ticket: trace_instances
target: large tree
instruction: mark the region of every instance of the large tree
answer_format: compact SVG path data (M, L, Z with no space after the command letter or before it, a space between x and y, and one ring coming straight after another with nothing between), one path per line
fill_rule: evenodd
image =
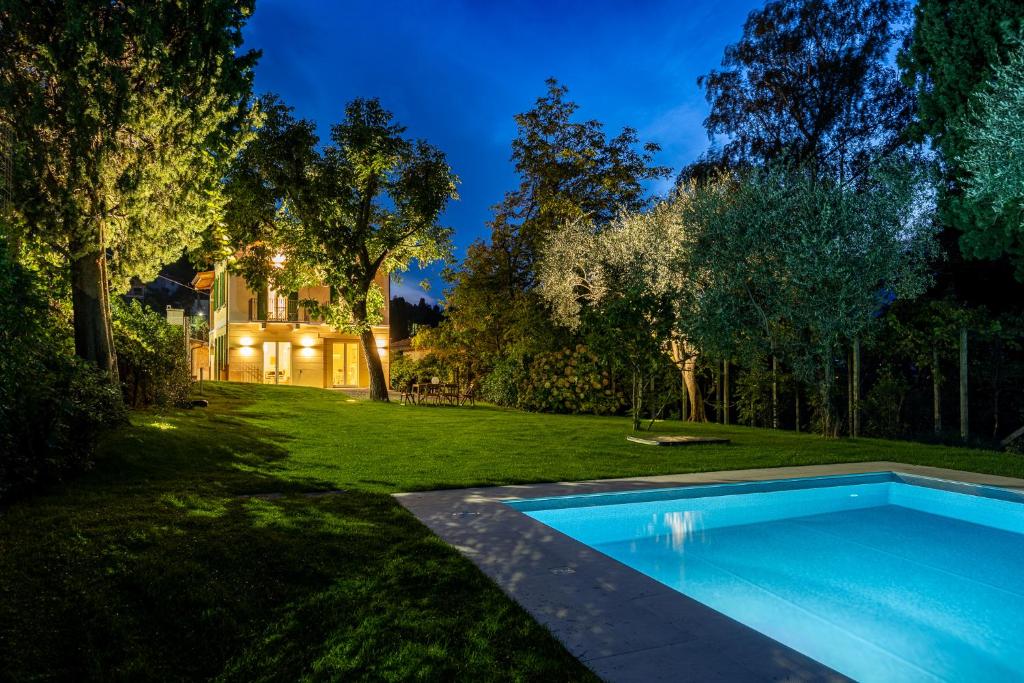
M457 181L441 151L425 142L404 137L404 130L376 99L357 99L347 104L343 121L331 128L331 143L320 149L311 123L294 119L289 108L273 97L262 99L263 124L250 148L242 155L229 176L228 239L242 254L234 265L254 288L270 283L279 289L292 292L303 286L327 285L331 293L329 302L303 301L304 307L336 328L358 334L369 373L371 399L387 401L387 383L371 327L380 322L387 302L375 281L379 274L400 274L414 259L422 264L449 257L451 230L438 221L449 200L456 199Z
M1009 56L1006 63L997 67L991 84L981 89L975 97L975 111L964 132L967 148L962 157L957 159L966 173L967 199L973 203L975 212L980 216L989 216L992 229L987 231L985 239L991 248L1011 256L1015 261L1020 279L1024 281L1024 43Z
M997 260L1011 243L1006 242L1007 229L1002 216L994 214L989 207L963 195L972 173L962 164L972 145L970 115L972 98L993 75L993 67L1005 61L1011 49L1012 40L1024 20L1024 4L1016 0L921 0L915 5L912 41L899 57L905 80L915 88L918 102L917 120L912 131L921 139L929 140L941 163L943 175L939 199L939 217L944 228L943 244L953 256L953 286L969 292L979 290L981 300L991 301L995 289L989 281L994 270L991 263L974 268L958 263L960 255L981 259ZM977 280L985 283L981 289L973 285Z
M913 99L890 63L891 53L901 40L898 28L906 15L906 4L900 0L776 0L749 14L740 41L726 48L721 70L714 70L699 79L712 109L704 123L710 137L724 136L726 142L713 160L732 166L784 161L810 169L814 174L843 178L861 172L872 159L902 145L902 134L911 116ZM705 176L709 159L704 159L696 170Z
M455 344L470 345L487 355L517 356L558 346L557 335L536 294L538 257L546 240L566 222L582 218L601 226L610 222L619 211L638 211L649 205L646 182L668 176L670 170L653 163L659 146L650 142L641 144L636 131L628 126L610 138L598 120L577 120L578 105L567 99L568 88L549 78L546 92L529 111L514 116L518 132L512 143L512 160L521 181L494 209L489 243L479 242L471 246L463 267L452 275L453 285L447 296L448 316L439 335Z
M57 276L70 283L76 353L116 376L109 298L112 287L126 284L132 275L151 280L162 264L175 260L220 214L219 182L242 137L255 52L240 52L242 26L252 11L252 0L213 0L199 4L163 1L138 4L100 0L12 1L0 7L0 113L18 141L15 169L14 203L26 249L33 250L40 263L53 265Z
M693 421L703 421L703 400L693 373L694 365L680 304L686 279L678 252L685 244L681 215L674 202L664 202L645 213L624 213L603 227L580 219L564 225L548 241L539 265L540 294L550 307L554 320L571 329L589 332L590 346L621 366L632 378L632 409L634 429L638 428L644 387L670 357L681 371L692 410L689 417Z
M888 301L919 296L929 282L926 264L935 254L924 182L906 165L872 168L855 189L834 180L820 180L808 172L782 169L755 169L689 187L687 200L679 203L685 228L680 268L691 281L684 289L688 333L702 350L725 358L737 352L762 350L786 360L800 380L819 386L819 424L824 434L835 433L831 401L835 359L842 344L861 334Z

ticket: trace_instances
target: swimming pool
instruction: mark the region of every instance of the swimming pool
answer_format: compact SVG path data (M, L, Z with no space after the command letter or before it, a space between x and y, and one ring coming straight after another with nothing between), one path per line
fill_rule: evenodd
M855 679L865 681L1024 680L1024 496L1013 491L886 472L874 474L699 486L628 493L595 494L514 501L507 503L527 515L748 626Z

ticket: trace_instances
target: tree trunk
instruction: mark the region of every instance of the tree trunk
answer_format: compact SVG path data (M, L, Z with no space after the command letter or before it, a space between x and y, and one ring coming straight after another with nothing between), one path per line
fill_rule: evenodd
M640 425L640 414L642 406L642 380L638 373L634 370L632 374L632 402L631 409L632 429L633 433L639 431Z
M960 432L961 440L967 441L969 433L968 410L968 347L967 330L964 326L960 331Z
M801 413L800 396L799 385L797 385L794 392L795 400L795 430L798 434L801 430Z
M699 385L696 378L696 370L697 358L695 354L690 354L684 362L683 367L683 376L688 396L689 410L688 421L702 423L707 422L703 396Z
M704 407L703 397L696 379L696 372L697 354L692 348L687 348L683 342L674 340L671 344L671 351L674 362L680 367L684 390L681 402L681 419L696 422L707 422Z
M942 431L941 404L941 395L940 391L941 385L941 376L939 370L939 355L937 347L932 349L932 365L931 369L932 379L933 419L933 427L935 435L940 435Z
M722 385L723 417L723 424L730 425L730 360L725 360L723 364Z
M820 404L819 409L820 413L819 417L821 424L822 436L829 437L835 436L834 416L832 411L831 394L832 384L834 377L833 359L829 356L823 362L823 375L820 387Z
M381 360L372 331L365 328L360 335L361 344L368 370L370 400L387 402L389 400L387 382L384 374Z
M93 249L71 261L71 280L74 336L76 355L95 364L110 376L112 382L117 382L118 374L113 341L106 258L101 239Z
M847 397L848 401L847 410L847 433L852 437L854 434L854 427L853 423L854 417L854 401L853 378L853 353L851 348L847 358Z
M772 429L779 429L778 398L778 362L777 358L774 354L772 357L772 408Z
M686 373L685 369L681 367L680 369L681 375L681 387L680 406L681 410L680 417L680 421L686 421L688 412L688 388L686 382Z
M721 364L715 363L714 380L715 412L715 422L721 424L723 420L722 412L721 383Z
M861 387L860 389L861 367L861 347L859 338L855 338L853 344L852 394L853 398L852 403L853 412L852 431L853 438L859 437L861 424L860 401Z

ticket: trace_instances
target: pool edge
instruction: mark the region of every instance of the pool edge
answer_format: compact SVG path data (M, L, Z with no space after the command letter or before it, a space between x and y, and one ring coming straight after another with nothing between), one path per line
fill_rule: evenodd
M472 561L506 593L556 636L569 651L606 681L689 680L849 680L828 667L528 517L506 502L579 494L653 490L709 484L757 482L886 472L1024 492L1024 480L883 461L861 463L758 469L575 482L490 487L395 494L396 499L430 529Z

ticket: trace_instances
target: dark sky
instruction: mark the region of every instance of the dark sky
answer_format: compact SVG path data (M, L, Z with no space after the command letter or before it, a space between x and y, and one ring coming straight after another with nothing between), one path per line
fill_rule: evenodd
M746 14L763 3L759 0L659 0L507 2L492 0L335 2L307 0L260 0L246 30L247 46L263 50L256 74L256 90L277 92L301 117L316 120L322 138L341 117L345 102L356 97L379 97L412 137L424 138L444 151L461 182L460 200L450 206L443 220L455 229L456 255L461 259L472 240L486 238L490 207L517 183L510 158L510 143L515 134L513 114L527 110L545 90L544 80L552 75L570 88L569 97L580 105L579 117L602 120L611 135L627 124L638 129L642 140L656 141L664 147L658 162L677 170L705 150L708 142L701 124L708 110L695 78L719 66L725 45L739 39ZM409 272L392 292L418 301L420 273ZM443 290L435 271L426 273L433 282L427 299L440 298ZM651 187L652 194L664 192L668 185Z

